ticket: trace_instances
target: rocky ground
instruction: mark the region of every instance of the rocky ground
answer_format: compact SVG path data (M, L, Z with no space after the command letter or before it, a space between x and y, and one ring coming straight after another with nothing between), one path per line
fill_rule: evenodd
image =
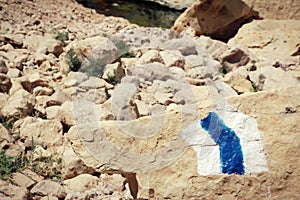
M0 121L0 133L1 161L0 199L192 199L299 199L299 146L300 72L299 39L300 23L297 19L281 20L266 19L254 21L243 26L234 37L226 43L203 36L195 36L195 31L188 29L181 34L168 30L157 28L138 27L121 18L103 16L83 7L73 0L62 1L54 0L0 0ZM245 175L212 173L213 169L203 172L199 164L219 166L207 157L199 157L194 136L189 136L190 124L201 120L213 109L230 117L224 121L247 135L239 135L244 142L247 167ZM202 147L207 148L207 152L214 151L215 145L203 142ZM253 132L260 134L249 139ZM255 155L266 157L262 161ZM253 150L258 145L260 152ZM237 118L234 113L240 113Z

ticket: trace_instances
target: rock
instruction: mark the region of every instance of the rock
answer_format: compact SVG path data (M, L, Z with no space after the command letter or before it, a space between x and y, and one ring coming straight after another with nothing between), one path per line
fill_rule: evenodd
M221 55L229 50L229 48L226 43L224 43L220 41L211 39L212 38L202 35L196 39L197 44L205 49L206 52L215 60L221 61Z
M248 0L244 0L245 4L246 3L255 10L258 11L260 16L265 19L284 19L282 20L289 19L293 19L300 20L300 15L298 11L297 12L297 8L299 8L300 4L298 1L292 1L284 2L279 0L271 1L266 1Z
M10 177L9 179L11 180L13 184L21 187L29 189L30 188L35 184L35 181L34 181L30 178L22 173L18 172L17 173L13 173Z
M191 38L185 37L180 37L182 38L178 38L170 40L169 40L162 44L162 47L167 50L179 50L183 56L192 55L196 55L198 54L197 49L195 43Z
M32 36L28 36L25 38L23 46L29 50L34 52L37 54L45 54L52 53L58 57L63 51L63 44L62 42L52 38L48 36L30 35Z
M162 57L161 56L159 52L160 51L154 50L150 50L148 51L140 57L137 63L138 64L144 64L156 62L161 63L163 63Z
M121 83L131 83L135 84L136 87L139 87L140 85L140 81L138 77L134 76L126 76L121 79Z
M239 67L247 65L252 59L250 58L254 56L250 56L251 53L246 50L245 48L241 47L234 47L229 50L225 52L221 55L221 58L222 68L223 66L226 71L226 72L230 72L238 68Z
M5 199L12 199L27 200L29 197L29 191L24 187L20 187L10 184L8 185L0 186L0 192L1 190L0 198Z
M155 92L154 96L157 101L161 104L166 106L173 102L172 99L169 98L173 96L173 95L169 93Z
M7 75L0 73L0 92L4 93L8 93L10 89L12 86L12 84L10 79Z
M44 180L38 183L32 188L30 192L32 195L41 196L53 196L58 198L59 199L65 198L66 197L66 193L63 187L57 183L49 180Z
M257 20L243 26L239 30L235 37L231 39L228 43L229 46L232 47L236 45L243 45L245 46L258 57L267 58L271 60L279 60L286 59L287 57L299 55L299 45L300 37L298 33L300 29L299 21L295 20L272 20L267 19L265 20Z
M112 95L112 100L111 107L113 115L116 116L117 119L122 120L126 120L135 119L136 117L136 113L133 106L131 106L131 99L136 91L137 88L135 84L131 83L124 83L117 85Z
M28 91L29 92L33 92L33 90L34 88L39 86L42 87L50 87L49 84L49 80L45 77L40 74L41 73L36 72L35 73L27 75L28 76L22 76L21 79L21 83L24 89Z
M51 96L54 92L53 88L51 88L38 86L34 88L33 91L33 95L36 96L46 95L47 96Z
M285 89L299 84L299 79L296 78L293 74L293 73L286 72L279 68L269 67L271 66L266 66L256 71L250 72L249 75L251 81L254 82L257 87L258 90L273 91L271 90Z
M118 82L119 81L125 76L125 71L120 64L121 63L116 63L112 64L108 64L106 65L103 73L102 78L108 81L108 82L111 81L111 82L116 81Z
M180 52L181 51L164 51L160 52L160 54L163 60L164 64L168 67L175 67L184 68L185 63L185 59L184 58Z
M150 64L139 65L132 69L132 70L129 75L137 76L138 78L142 78L146 81L150 81L151 82L155 80L164 80L171 79L172 77L170 72L169 71L168 67L160 63L148 63Z
M139 117L146 116L150 114L149 109L149 108L146 103L145 103L142 101L138 100L134 100L135 106L136 104L137 116Z
M9 97L8 94L2 93L0 93L0 112L4 106L7 102Z
M93 176L89 174L82 174L70 179L63 181L64 187L67 193L76 192L83 192L87 190L91 189L94 187L96 187L99 182L99 181L98 177Z
M19 77L21 73L19 69L15 68L10 68L7 73L7 76L10 78L18 78Z
M20 120L14 123L14 130L16 131L18 130L20 134L20 137L25 140L29 140L33 139L35 144L40 144L44 147L48 147L48 148L57 146L62 145L63 141L63 135L62 137L63 129L62 125L59 121L55 120L45 120L37 118L31 117L27 117L25 118Z
M224 78L224 82L228 84L239 94L245 93L248 92L253 92L257 89L255 88L253 88L252 84L249 80L245 79L248 78L240 74L234 73L227 73Z
M77 156L70 145L69 145L65 148L62 159L63 163L62 172L64 180L65 179L70 179L75 177L81 174L90 174L94 173L94 169L91 168L86 166Z
M254 11L241 0L230 0L225 2L221 0L207 1L201 1L199 0L190 7L176 20L172 29L181 32L190 27L195 30L196 35L205 35L222 41L226 41L233 37L240 26L247 22L251 19L258 17L258 13Z
M71 87L76 86L82 83L88 79L88 76L85 74L81 72L76 72L70 71L72 72L69 72L67 77L65 78L64 82L64 86L67 87Z
M33 109L35 104L35 99L31 94L26 91L21 89L14 93L13 95L9 97L8 101L3 107L1 111L2 115L7 116L14 116L18 118L25 117L33 113Z
M105 87L105 82L104 80L97 77L89 77L88 80L85 81L80 84L79 87L87 90L92 89L97 89Z
M1 34L0 37L0 41L6 43L10 43L10 44L18 47L22 46L23 42L23 35L19 34L10 34L8 33L4 35Z

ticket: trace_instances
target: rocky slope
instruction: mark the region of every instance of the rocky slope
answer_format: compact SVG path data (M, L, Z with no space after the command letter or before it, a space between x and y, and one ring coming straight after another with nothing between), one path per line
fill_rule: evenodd
M204 36L196 37L190 30L182 34L167 29L138 27L121 18L103 16L81 6L72 0L62 1L55 0L43 1L0 0L0 121L1 172L0 199L237 199L299 199L299 150L300 92L299 20L258 20L241 27L236 36L225 43Z

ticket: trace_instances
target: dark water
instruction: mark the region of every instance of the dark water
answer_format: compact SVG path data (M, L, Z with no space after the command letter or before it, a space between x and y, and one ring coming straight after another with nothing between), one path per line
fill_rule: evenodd
M86 7L94 9L99 13L104 14L108 16L112 16L121 17L127 19L132 23L139 24L137 25L144 26L155 27L170 28L178 17L183 11L180 11L163 6L156 3L151 2L147 2L139 0L133 1L135 0L128 0L124 1L120 0L76 0L80 3Z

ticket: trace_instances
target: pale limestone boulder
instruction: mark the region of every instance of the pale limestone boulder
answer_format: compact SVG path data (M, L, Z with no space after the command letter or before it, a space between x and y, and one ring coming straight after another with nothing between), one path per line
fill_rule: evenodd
M18 78L21 74L20 70L16 68L9 68L7 74L8 77L11 78Z
M23 47L24 47L29 50L36 53L37 54L45 54L52 53L58 57L64 50L63 49L63 43L53 38L49 35L42 36L36 35L25 36Z
M161 56L159 51L152 49L154 50L150 50L145 53L141 56L137 62L137 64L144 64L156 62L161 63L163 63L163 60Z
M138 65L132 69L131 70L130 75L136 76L145 80L145 81L149 81L152 82L155 80L161 80L165 81L168 79L172 79L172 76L170 72L168 67L160 63L154 62L155 63L151 63L140 65Z
M125 71L119 62L111 64L109 64L106 65L102 76L102 78L106 80L111 81L110 79L113 79L113 81L120 81L125 75Z
M99 181L98 177L90 175L91 174L82 174L70 179L63 181L64 188L67 193L84 192L97 186L99 182Z
M64 150L62 158L62 166L63 164L62 170L62 174L64 179L70 179L75 177L81 174L90 174L94 173L94 169L91 168L86 166L83 162L83 161L78 158L78 157L74 152L71 146L69 145L67 145Z
M294 74L294 72L284 71L282 69L269 66L265 66L255 71L249 73L250 80L256 84L258 88L258 90L272 91L273 90L285 89L291 87L299 85L300 81Z
M20 135L21 138L25 140L33 140L34 143L42 145L44 147L53 148L63 144L63 128L61 123L57 120L46 120L38 118L32 117L26 117L26 118L16 121L12 130L19 131Z
M34 96L41 96L45 95L46 96L50 96L54 93L54 89L50 87L46 87L39 86L35 87L32 91Z
M29 192L25 187L21 187L10 184L0 185L0 190L5 192L4 194L2 193L0 194L0 198L5 199L13 199L26 200L30 197Z
M30 191L31 195L38 196L53 196L59 198L59 199L64 198L66 197L66 193L64 189L59 183L48 180L43 180L35 185Z
M23 45L24 35L20 34L15 34L7 33L5 34L1 34L0 37L0 41L21 47Z
M134 103L136 107L138 117L146 116L150 114L150 110L148 105L144 102L139 100L134 100Z
M247 81L247 77L241 74L235 73L229 72L231 73L226 74L223 80L224 82L228 84L239 94L250 92L254 92L256 89L257 88L253 88L252 84L248 79Z
M225 1L221 0L206 1L198 0L181 15L179 17L175 22L172 28L173 30L181 32L189 27L195 30L196 35L206 35L219 40L225 41L231 38L236 32L241 25L245 23L250 19L256 18L258 17L258 13L254 11L246 4L240 0L229 0Z
M12 83L10 79L6 74L0 73L0 92L3 93L8 93L11 87L12 87Z
M24 173L16 172L18 173L13 173L9 178L11 182L15 185L25 188L29 189L30 188L36 183L36 182L29 177L23 174Z
M88 80L88 76L85 74L81 72L76 72L70 71L72 72L69 72L67 76L64 80L64 85L66 88L69 87L77 86L87 80Z
M172 51L168 50L164 51L162 51L161 50L160 55L164 63L167 67L175 67L184 68L185 62L185 60L180 51L176 50Z
M28 74L25 76L23 76L20 78L21 84L26 91L32 92L34 88L39 86L42 87L50 87L49 83L50 81L48 77L44 76L40 73L39 72L36 72Z
M36 101L32 94L31 94L25 90L21 89L16 92L11 96L9 98L7 102L3 107L1 111L2 115L7 116L24 117L33 113L33 109Z
M239 30L235 37L228 42L228 46L232 47L236 45L243 45L249 49L249 51L253 52L256 57L266 58L272 60L280 60L285 59L291 56L299 55L299 45L300 37L299 35L300 25L299 21L295 20L275 20L267 19L265 20L257 20L243 26Z
M88 80L84 81L85 82L80 83L78 87L82 88L83 89L89 90L90 89L95 89L104 88L106 84L104 80L97 77L89 77Z
M5 147L6 147L12 142L12 138L10 134L9 134L7 129L1 124L0 125L0 150L1 150Z
M0 112L1 110L7 102L9 98L9 95L4 93L0 93Z

